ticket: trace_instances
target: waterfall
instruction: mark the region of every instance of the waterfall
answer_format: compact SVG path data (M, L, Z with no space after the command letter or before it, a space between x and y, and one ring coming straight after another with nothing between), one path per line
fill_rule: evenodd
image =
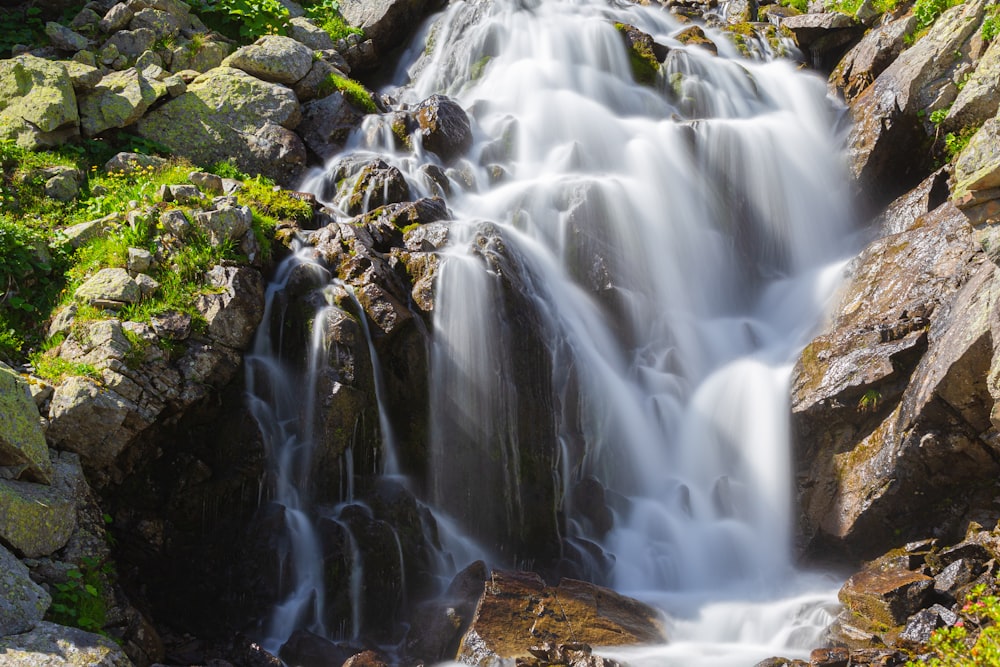
M377 120L355 135L349 152L376 154L403 173L412 196L436 194L421 169L430 163L446 169L453 220L437 277L430 353L428 463L423 497L449 535L455 569L485 551L495 566L552 568L614 587L663 608L670 619L670 646L608 651L634 665L746 665L775 654L797 657L817 642L835 604L835 579L797 571L793 561L793 510L788 397L791 363L816 326L852 246L852 219L834 101L827 99L824 82L783 60L745 61L719 30L706 28L720 55L677 40L686 25L662 9L600 0L453 0L405 56L390 95L411 106L435 93L448 94L470 114L475 142L462 158L448 165L418 144L404 152ZM668 50L651 86L636 83L619 24L634 25ZM319 172L302 186L329 200ZM290 496L281 502L292 511L300 506Z

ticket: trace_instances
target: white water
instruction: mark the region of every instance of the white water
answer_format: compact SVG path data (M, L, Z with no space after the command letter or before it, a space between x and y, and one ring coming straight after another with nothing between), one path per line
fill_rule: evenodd
M613 500L614 528L605 536L593 534L564 496L568 537L595 540L615 559L607 582L666 611L671 645L602 652L637 665L749 665L772 655L802 658L831 618L837 581L797 571L792 562L792 470L789 451L788 380L793 359L816 325L849 246L851 219L833 107L822 82L784 62L752 63L740 60L722 35L709 31L721 48L721 58L678 44L672 36L685 26L658 9L588 0L453 2L427 35L434 49L400 74L398 97L413 104L438 91L452 96L472 115L476 142L451 176L451 244L438 278L432 362L430 501L453 517L459 532L513 531L538 507L527 506L518 467L529 443L519 441L517 398L526 389L513 361L523 348L506 329L501 279L515 278L552 357L553 429L560 441L551 483L563 493L587 475L599 478ZM672 48L656 89L635 85L615 21L633 24ZM359 133L357 149L378 152L406 173L412 192L435 193L417 167L437 160L430 153L396 154L380 133ZM499 237L470 253L482 220L494 223ZM481 155L502 164L507 177L492 187ZM480 553L453 554L458 568ZM483 446L456 459L456 446Z

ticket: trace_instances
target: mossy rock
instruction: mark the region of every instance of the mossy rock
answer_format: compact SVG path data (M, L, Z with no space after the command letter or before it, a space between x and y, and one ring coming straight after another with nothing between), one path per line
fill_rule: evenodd
M0 466L23 468L19 476L31 481L50 484L52 476L52 467L44 435L40 425L38 411L30 395L26 381L7 365L0 363Z
M64 65L28 55L23 55L9 60L0 61L0 140L13 140L21 147L35 149L40 147L58 145L79 133L79 118L76 99L71 79Z
M660 64L665 58L668 51L665 47L654 42L653 38L634 26L622 23L615 23L615 27L621 35L628 53L634 79L639 83L647 85L655 84Z

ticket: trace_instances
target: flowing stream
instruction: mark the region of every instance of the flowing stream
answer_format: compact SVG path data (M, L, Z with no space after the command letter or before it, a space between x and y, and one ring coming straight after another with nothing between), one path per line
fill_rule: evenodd
M793 510L788 398L791 363L818 323L851 246L852 220L834 102L827 98L824 82L783 59L744 60L722 33L708 29L720 56L677 41L686 25L662 9L600 0L453 0L405 56L391 94L412 105L437 92L454 98L471 116L475 140L467 154L449 169L450 241L437 278L430 372L431 411L425 500L457 534L484 546L452 555L456 567L482 554L496 566L530 566L546 548L561 549L578 574L663 608L671 642L665 646L601 651L635 665L750 665L768 656L804 657L835 611L835 578L798 571L793 564ZM413 194L431 196L440 192L420 168L439 159L421 148L400 152L383 132L358 132L349 150L378 154L404 172ZM670 49L653 86L637 84L616 22L636 26ZM305 565L286 605L273 616L270 634L278 643L320 603ZM565 539L561 545L538 545L531 537L552 524ZM280 500L294 518L304 504L292 488ZM270 437L303 449L304 436L280 432ZM320 193L321 173L303 185Z

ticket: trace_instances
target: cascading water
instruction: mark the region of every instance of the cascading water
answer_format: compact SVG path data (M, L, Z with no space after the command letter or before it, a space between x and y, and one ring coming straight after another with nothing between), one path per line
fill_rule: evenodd
M454 1L426 33L427 52L407 54L393 95L411 105L436 92L451 95L473 117L474 145L447 171L450 241L438 273L431 356L426 501L486 547L495 565L548 567L561 558L562 568L657 604L671 618L670 646L612 651L634 665L744 665L775 654L794 656L813 645L830 616L835 581L797 572L792 563L792 513L787 380L793 358L815 326L850 245L851 217L836 132L837 113L819 79L797 72L789 61L747 62L722 35L710 32L721 49L719 58L674 38L685 25L660 9L592 0ZM352 150L376 153L403 172L412 193L428 196L441 192L420 167L441 162L418 144L404 155L394 148L391 132L357 132ZM621 32L623 24L636 27L670 49L653 86L637 85ZM317 174L303 186L323 195L325 175ZM282 501L291 513L300 507L293 494ZM458 568L477 553L454 554Z

